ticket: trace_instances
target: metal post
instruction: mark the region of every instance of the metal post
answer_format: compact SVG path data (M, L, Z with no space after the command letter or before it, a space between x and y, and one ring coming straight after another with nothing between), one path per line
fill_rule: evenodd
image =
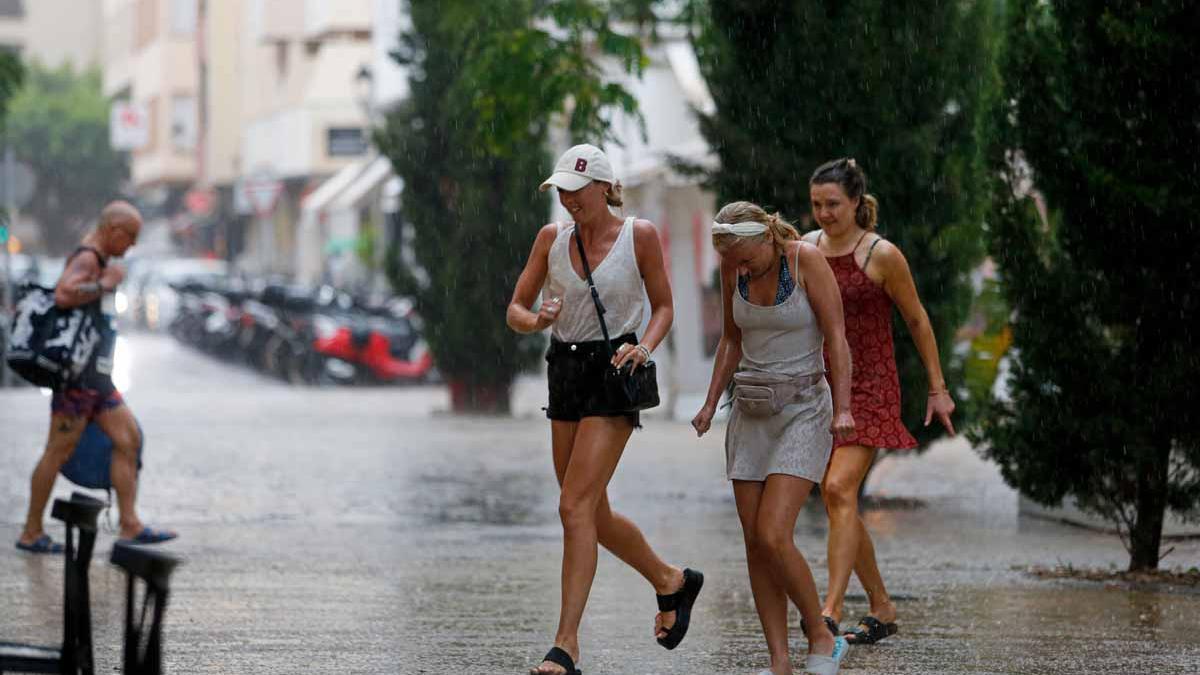
M9 346L9 339L7 322L12 308L12 286L13 278L11 272L12 262L7 241L0 245L0 257L4 259L2 293L0 297L0 319L6 323L0 330L4 335L3 343L0 347L0 368L0 387L8 387L11 383L11 377L6 358ZM9 241L13 237L16 220L15 183L15 169L14 158L11 146L6 144L4 159L4 172L6 189L6 218L9 230Z

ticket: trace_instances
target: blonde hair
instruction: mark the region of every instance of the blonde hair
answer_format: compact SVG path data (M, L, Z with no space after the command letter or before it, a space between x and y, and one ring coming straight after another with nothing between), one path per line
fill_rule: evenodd
M739 242L758 243L773 242L777 249L781 249L784 241L798 240L802 237L794 226L777 214L768 212L756 204L745 201L738 201L727 204L720 209L714 218L717 222L731 224L746 222L760 222L768 226L768 230L761 234L743 237L730 233L713 234L712 238L714 248L720 252L724 252Z
M623 187L620 181L618 179L610 185L609 189L605 191L604 196L608 205L614 207L623 207Z

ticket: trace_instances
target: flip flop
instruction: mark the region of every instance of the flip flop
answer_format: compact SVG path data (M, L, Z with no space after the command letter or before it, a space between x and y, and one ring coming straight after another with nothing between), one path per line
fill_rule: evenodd
M835 641L834 653L830 656L808 654L803 673L815 675L838 675L841 663L849 651L850 645L844 636L838 636Z
M552 647L543 658L543 662L550 662L562 666L565 670L565 675L582 675L582 671L577 669L573 660L567 652L557 647ZM536 669L530 672L536 672Z
M146 526L136 535L132 539L122 540L140 544L155 544L169 541L178 537L177 533L166 530L157 529Z
M885 624L875 617L868 615L861 618L856 627L845 632L845 637L850 644L867 645L876 643L898 632L898 626L894 622Z
M681 590L669 595L657 595L657 601L660 612L674 611L676 614L675 621L665 637L657 638L657 642L665 648L671 650L675 649L685 637L689 627L691 610L698 595L703 585L704 578L701 572L687 568L683 570L684 582Z
M36 554L64 554L65 548L63 545L53 541L49 535L44 534L31 544L25 544L18 540L15 545L17 549Z

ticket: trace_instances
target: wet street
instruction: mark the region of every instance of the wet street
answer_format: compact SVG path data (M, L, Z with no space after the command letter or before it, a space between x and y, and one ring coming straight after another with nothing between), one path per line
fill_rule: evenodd
M147 434L139 502L146 522L180 530L182 537L164 548L187 559L175 574L167 617L165 658L172 673L524 673L550 647L557 614L561 538L540 381L521 381L515 419L460 419L443 414L449 398L440 387L337 389L295 388L198 354L164 337L135 335L124 343L129 365L127 399ZM1017 516L1017 496L962 442L946 442L918 458L887 458L874 471L867 491L874 496L918 498L925 505L867 512L885 578L900 607L900 634L882 645L852 650L845 673L1200 673L1200 592L1106 588L1096 583L1036 580L1020 571L1028 565L1125 566L1128 556L1115 537ZM707 580L686 641L672 653L653 641L654 594L636 573L603 552L582 632L582 670L588 674L752 674L767 665L745 571L741 536L730 488L723 478L722 428L698 442L686 423L648 418L645 431L635 434L610 489L612 504L639 524L663 558L703 570ZM62 560L27 556L12 549L25 513L29 476L46 434L48 399L35 389L0 390L0 639L53 644L61 639ZM123 578L107 561L114 535L102 530L91 570L97 673L115 672L120 662ZM817 506L802 513L796 539L824 587L825 515ZM1200 542L1178 542L1165 566L1200 565ZM847 620L866 611L860 587L852 581ZM806 647L793 609L792 652L800 660ZM61 524L48 519L48 532L61 539ZM68 495L72 488L60 478L55 494Z

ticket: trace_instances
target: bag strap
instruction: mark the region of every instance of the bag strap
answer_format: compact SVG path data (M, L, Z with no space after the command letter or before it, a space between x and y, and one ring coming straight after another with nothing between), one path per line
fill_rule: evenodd
M611 358L614 354L611 344L608 330L604 316L606 311L599 297L598 291L594 283L591 272L589 263L580 237L578 231L578 224L576 224L575 229L571 236L575 239L591 295L601 327L602 333L604 338L605 346Z
M65 263L68 263L75 257L84 252L90 252L95 255L102 270L104 270L107 266L107 261L97 248L86 245L80 245L75 250L67 259Z

